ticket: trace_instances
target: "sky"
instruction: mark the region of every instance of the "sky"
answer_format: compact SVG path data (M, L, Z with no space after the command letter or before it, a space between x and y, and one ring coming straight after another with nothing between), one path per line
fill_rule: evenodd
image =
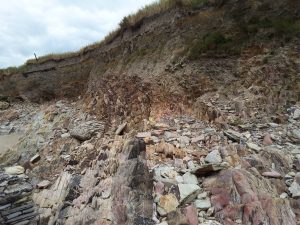
M116 28L123 17L136 11L143 6L154 2L154 0L0 0L0 68L12 66L18 66L22 64L29 58L34 58L34 52L38 57L46 54L55 53L60 53L79 50L80 48L101 40L111 31Z

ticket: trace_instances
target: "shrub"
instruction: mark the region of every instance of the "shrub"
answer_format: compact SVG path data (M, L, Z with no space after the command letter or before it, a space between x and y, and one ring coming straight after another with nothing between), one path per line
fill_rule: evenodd
M196 59L200 57L203 53L206 53L210 55L229 53L230 54L237 54L240 52L238 47L239 46L234 44L231 38L229 38L225 37L222 33L218 32L212 32L214 33L209 33L203 37L203 39L198 40L193 43L190 49L189 54L189 58L192 59Z

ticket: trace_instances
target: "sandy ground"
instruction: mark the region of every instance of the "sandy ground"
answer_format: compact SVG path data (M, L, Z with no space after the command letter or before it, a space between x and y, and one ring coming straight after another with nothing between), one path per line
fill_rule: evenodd
M0 153L1 153L15 145L18 141L21 136L22 135L15 133L11 133L13 134L5 135L1 135L0 138Z

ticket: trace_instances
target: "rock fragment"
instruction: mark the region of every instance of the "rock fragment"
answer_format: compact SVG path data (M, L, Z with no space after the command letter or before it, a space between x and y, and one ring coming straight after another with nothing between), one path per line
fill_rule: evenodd
M5 173L11 175L19 175L24 173L25 171L24 167L20 166L15 166L11 167L6 167L5 169Z

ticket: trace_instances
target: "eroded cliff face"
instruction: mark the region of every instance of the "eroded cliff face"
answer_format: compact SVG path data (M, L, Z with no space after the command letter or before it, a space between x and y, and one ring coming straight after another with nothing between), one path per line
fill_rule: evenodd
M293 36L292 41L285 41L285 34L277 34L275 22L281 12L280 18L299 18L297 10L298 4L293 1L281 2L273 2L263 1L258 3L226 1L222 3L212 1L208 6L193 9L182 7L171 8L166 12L143 19L138 26L127 28L106 45L63 59L28 64L21 73L1 75L1 96L18 96L34 101L50 100L55 98L66 97L84 96L87 107L102 117L118 120L144 118L148 117L151 113L158 114L158 108L162 111L192 112L201 117L209 111L215 111L203 103L206 94L212 95L218 94L221 102L236 98L242 101L248 98L244 105L256 104L257 101L267 102L272 98L274 105L264 111L274 111L279 105L297 101L299 97L299 40ZM270 20L269 25L262 24L266 19ZM271 29L276 29L272 34ZM140 104L144 107L136 106Z

